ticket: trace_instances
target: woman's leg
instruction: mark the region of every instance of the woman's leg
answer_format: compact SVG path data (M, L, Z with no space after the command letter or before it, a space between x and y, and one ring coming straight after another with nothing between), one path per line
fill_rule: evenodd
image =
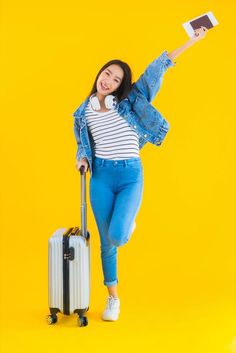
M123 177L120 181L120 183L115 200L114 205L112 216L109 227L108 234L109 238L114 245L118 247L123 245L128 242L132 233L132 227L138 212L140 208L143 194L143 181L142 166L138 166L134 168L127 165Z
M141 204L143 189L143 178L141 160L129 161L127 165L119 165L117 168L117 162L111 161L105 161L97 158L94 164L93 176L90 181L90 200L91 204L98 228L101 242L101 253L104 278L104 283L107 287L110 295L117 297L117 246L120 246L127 242L131 235L133 223Z
M99 175L94 172L94 174L90 181L90 201L98 229L100 237L100 245L102 264L103 271L104 277L104 284L108 287L112 287L118 283L117 274L117 247L113 244L111 242L108 236L108 231L110 222L112 215L114 205L115 195L111 189L108 183L104 181L100 174ZM113 287L110 292L116 294Z
M107 287L109 295L114 296L112 297L118 298L117 285L113 285L115 286L112 286L108 287L110 286Z

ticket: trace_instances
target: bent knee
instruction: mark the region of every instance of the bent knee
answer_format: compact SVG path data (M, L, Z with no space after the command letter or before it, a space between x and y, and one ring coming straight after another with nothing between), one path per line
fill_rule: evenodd
M116 236L115 234L110 234L110 236L109 237L111 242L114 246L119 247L127 243L129 239L130 238L128 238L125 236L123 236L123 237L119 235L120 236Z

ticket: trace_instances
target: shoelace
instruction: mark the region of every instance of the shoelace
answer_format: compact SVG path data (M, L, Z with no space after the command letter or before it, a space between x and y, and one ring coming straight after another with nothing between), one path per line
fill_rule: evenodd
M109 309L112 309L113 303L114 305L117 300L118 299L116 299L111 296L110 297L109 295L107 304Z

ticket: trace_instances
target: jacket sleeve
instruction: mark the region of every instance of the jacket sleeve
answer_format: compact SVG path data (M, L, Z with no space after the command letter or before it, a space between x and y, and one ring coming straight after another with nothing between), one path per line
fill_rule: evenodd
M82 159L84 157L86 157L86 155L83 147L81 143L80 134L80 130L79 121L75 116L74 118L74 133L77 144L77 147L76 158L78 161Z
M135 83L134 83L130 93L131 100L135 100L135 91L136 89L144 95L150 103L155 97L161 86L163 78L164 73L166 72L168 68L177 65L168 57L166 49L161 55L154 60L149 64L144 72Z

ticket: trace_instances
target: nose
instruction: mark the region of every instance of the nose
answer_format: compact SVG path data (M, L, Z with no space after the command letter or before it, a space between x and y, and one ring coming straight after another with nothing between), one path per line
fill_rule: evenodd
M105 83L110 89L111 86L111 82L106 80Z

